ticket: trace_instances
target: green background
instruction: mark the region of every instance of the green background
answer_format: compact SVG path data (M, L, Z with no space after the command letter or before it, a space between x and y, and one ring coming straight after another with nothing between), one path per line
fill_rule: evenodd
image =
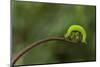
M46 3L34 2L26 2L16 1L12 1L12 7L11 5L12 11L11 9L12 17L12 23L11 21L12 27L12 57L14 56L24 48L31 44L31 43L44 38L54 36L64 36L64 35L69 27L74 24L80 25L84 27L87 33L87 44L85 45L78 45L73 44L71 45L68 43L56 41L53 41L47 42L36 47L31 50L26 54L17 61L19 62L16 62L16 65L20 65L35 64L41 64L58 63L72 62L83 61L92 61L96 60L96 45L95 41L96 37L95 38L96 32L96 6L82 5L63 4Z

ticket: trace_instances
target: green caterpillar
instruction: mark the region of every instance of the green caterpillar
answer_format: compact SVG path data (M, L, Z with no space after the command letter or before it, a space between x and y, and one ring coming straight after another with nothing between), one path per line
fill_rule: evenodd
M71 25L64 36L64 37L69 39L70 40L74 41L75 42L81 42L86 44L86 32L84 28L82 26L78 25Z

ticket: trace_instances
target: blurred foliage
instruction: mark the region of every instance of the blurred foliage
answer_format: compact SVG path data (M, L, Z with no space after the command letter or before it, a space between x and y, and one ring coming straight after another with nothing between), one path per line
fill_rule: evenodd
M33 42L37 41L38 40L43 39L47 37L54 36L64 36L64 35L66 31L71 25L76 24L83 26L86 30L87 34L87 45L77 45L66 43L55 41L45 43L34 48L22 57L21 58L16 64L19 65L34 64L38 64L55 63L73 62L82 61L90 61L95 60L96 56L95 52L96 46L95 40L96 30L96 7L94 6L81 5L63 4L48 3L34 2L28 2L16 1L12 1L12 24L12 53L13 57L15 55L19 52L24 48L26 47Z

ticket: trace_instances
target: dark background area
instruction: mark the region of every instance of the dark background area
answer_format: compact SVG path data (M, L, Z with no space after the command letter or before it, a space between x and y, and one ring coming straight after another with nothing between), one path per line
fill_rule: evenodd
M16 1L12 1L12 23L11 21L12 27L12 57L14 56L24 48L31 44L32 43L38 40L43 39L47 37L56 36L64 36L64 35L69 27L74 24L80 25L84 27L86 31L87 35L87 43L86 45L80 44L73 44L62 42L57 41L53 41L47 42L34 48L18 60L17 65L37 64L41 64L56 63L74 62L81 61L91 61L96 60L96 45L95 41L96 37L96 8L95 6L83 5L62 4L47 3L33 2L26 2Z

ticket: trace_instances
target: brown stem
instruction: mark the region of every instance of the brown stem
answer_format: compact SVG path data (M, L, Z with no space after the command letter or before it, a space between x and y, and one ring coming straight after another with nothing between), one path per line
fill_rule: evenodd
M74 43L70 41L65 39L64 37L50 37L40 40L37 41L32 43L32 44L28 46L17 54L12 60L12 65L14 65L17 61L17 60L21 58L21 56L22 56L34 47L39 45L40 44L44 43L48 41L52 41L56 40L63 41L71 43Z

